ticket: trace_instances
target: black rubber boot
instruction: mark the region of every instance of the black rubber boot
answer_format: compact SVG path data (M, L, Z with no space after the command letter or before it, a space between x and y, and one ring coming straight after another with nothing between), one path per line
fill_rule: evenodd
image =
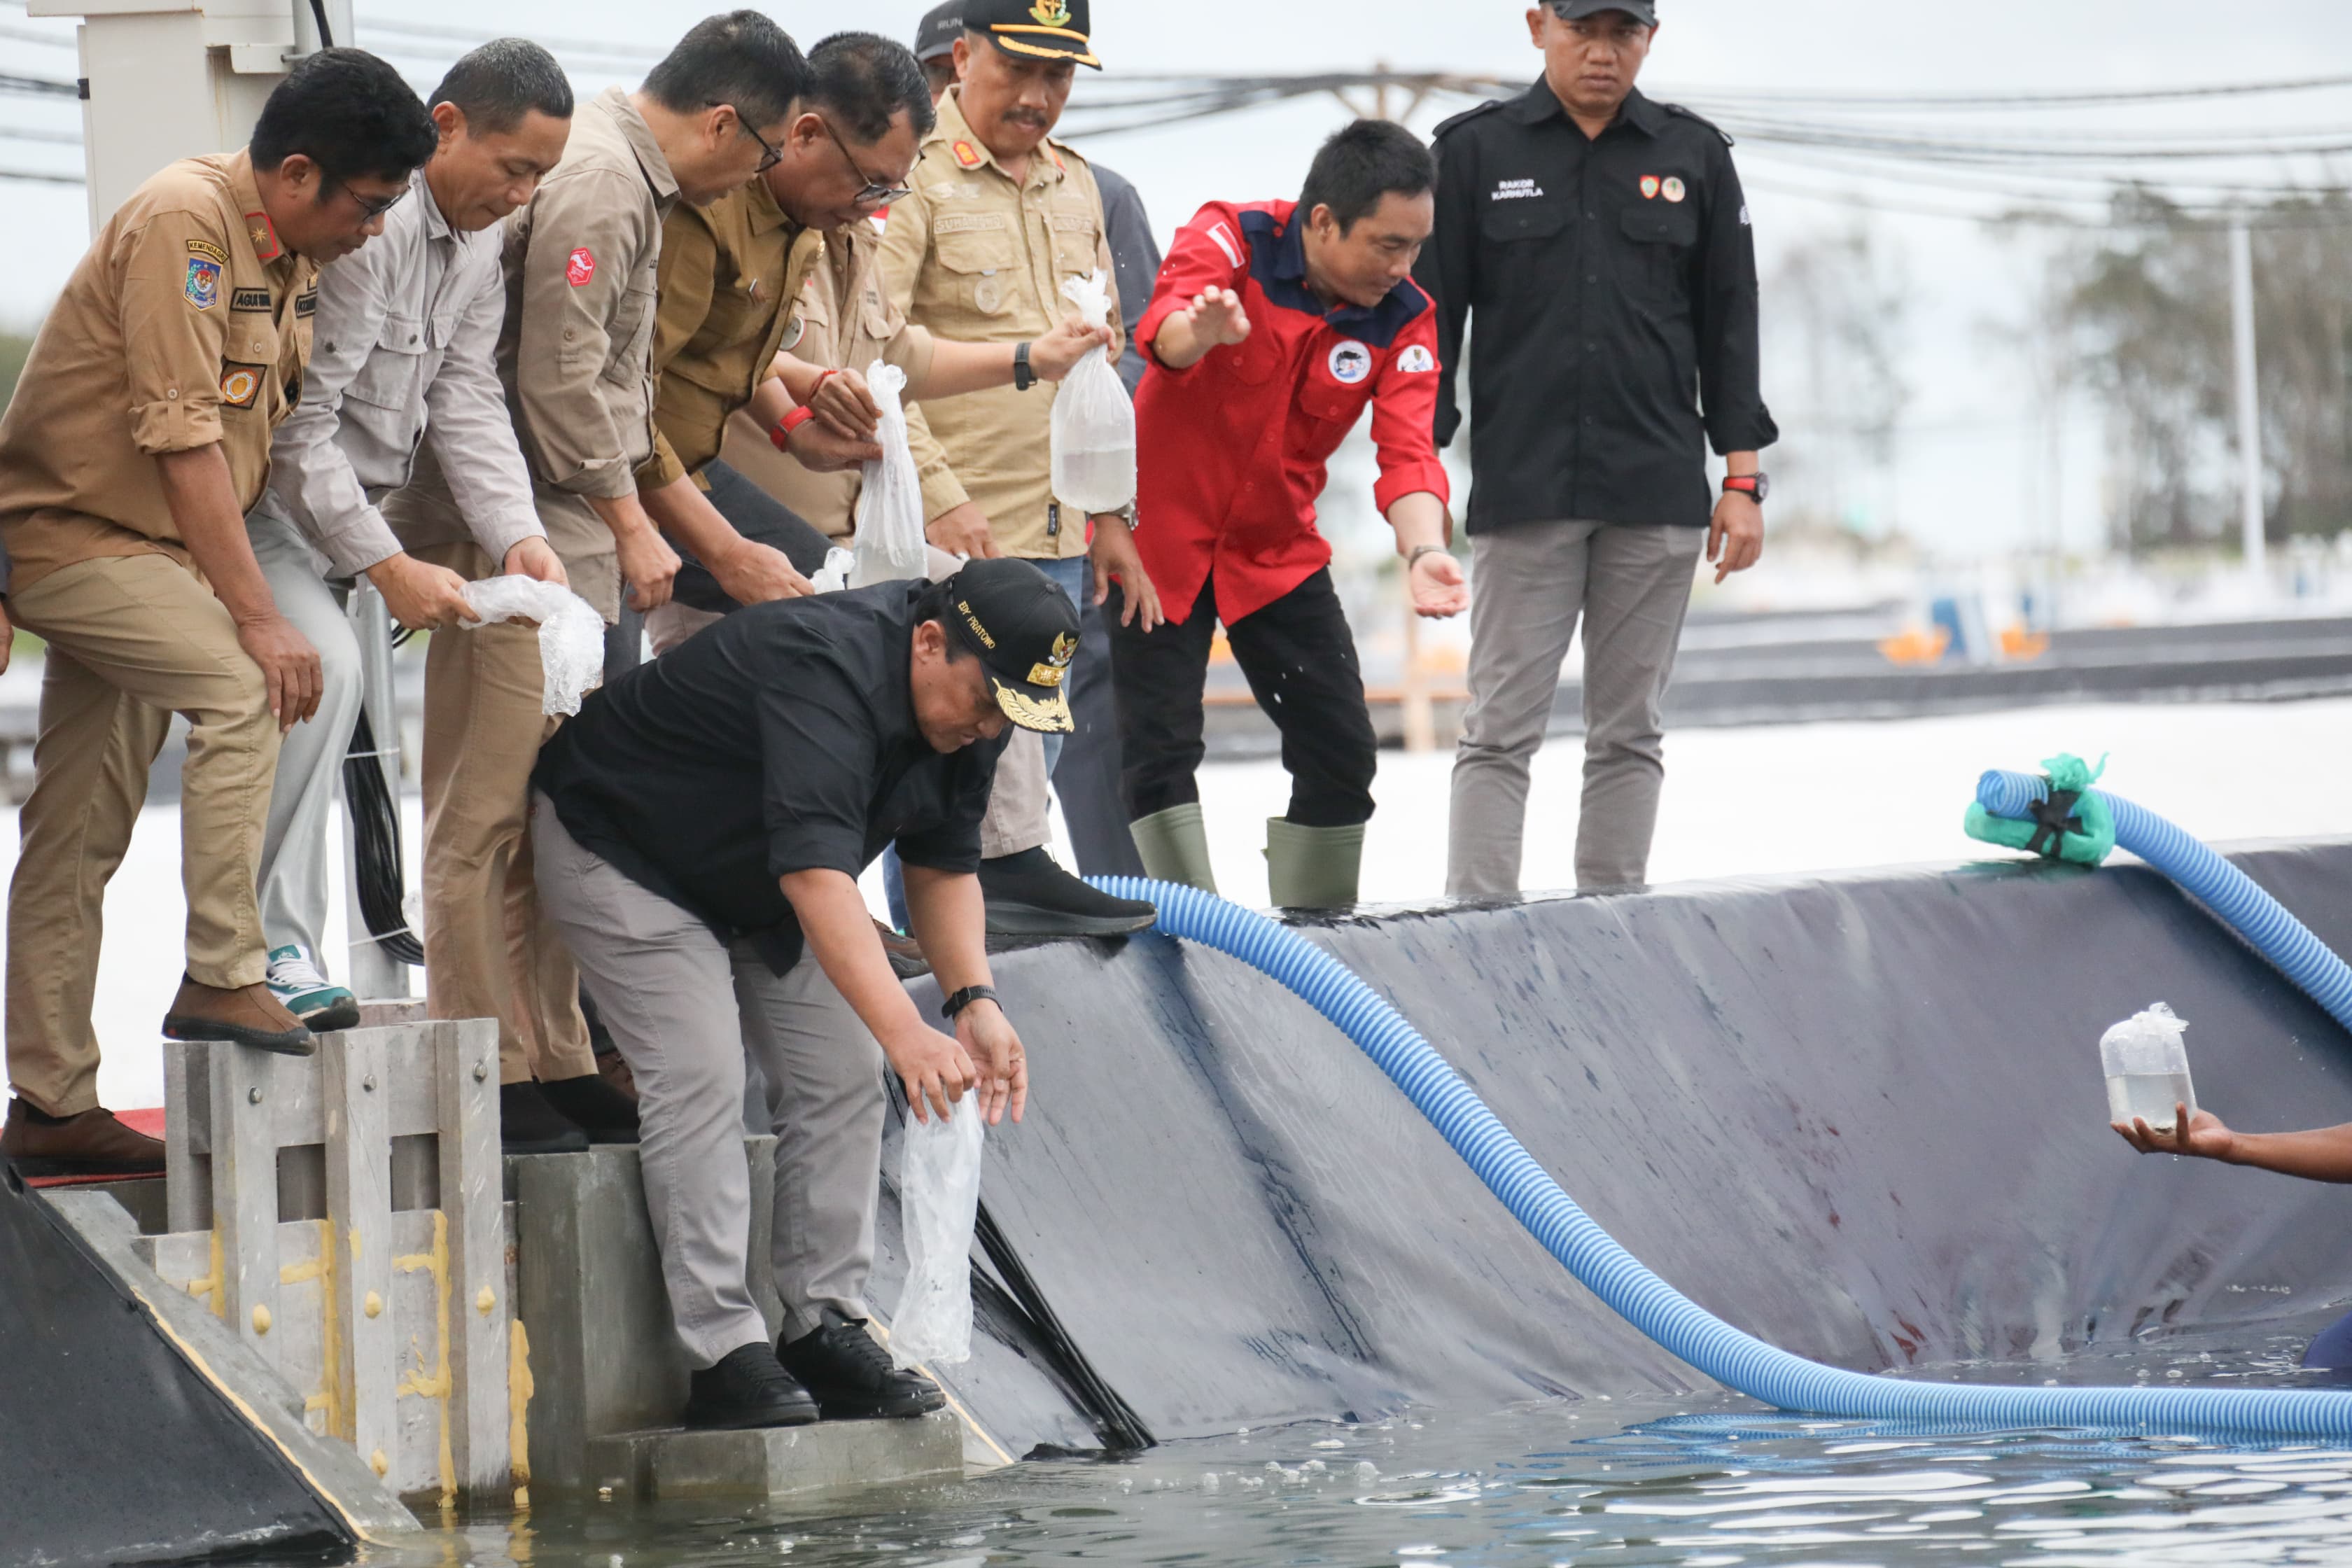
M776 1358L814 1395L825 1421L914 1417L945 1407L945 1395L939 1386L915 1371L897 1369L887 1352L868 1334L865 1321L845 1319L827 1309L825 1326L798 1340L780 1342Z
M556 1112L585 1131L592 1144L634 1144L639 1142L640 1132L637 1104L598 1073L567 1079L539 1083L541 1093Z
M1042 847L982 862L978 872L984 897L987 931L996 935L1118 936L1148 930L1156 919L1156 908L1148 902L1115 898L1096 889L1062 868Z
M805 1425L818 1420L818 1402L781 1365L773 1350L763 1342L732 1351L713 1367L691 1373L689 1399L683 1418L686 1427L700 1429L737 1430Z
M589 1134L552 1106L538 1083L529 1081L501 1086L500 1101L502 1151L508 1154L584 1152L590 1146Z

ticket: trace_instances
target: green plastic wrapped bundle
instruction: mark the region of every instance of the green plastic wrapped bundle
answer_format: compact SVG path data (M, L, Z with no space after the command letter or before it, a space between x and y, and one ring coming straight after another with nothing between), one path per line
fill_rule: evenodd
M2064 754L2043 761L2050 783L2050 801L2037 805L2033 819L1994 816L1979 803L1969 805L1965 826L1969 836L1981 841L2091 867L2100 866L2116 847L2116 826L2111 810L2104 797L2091 787L2105 772L2105 759L2095 768L2073 754Z

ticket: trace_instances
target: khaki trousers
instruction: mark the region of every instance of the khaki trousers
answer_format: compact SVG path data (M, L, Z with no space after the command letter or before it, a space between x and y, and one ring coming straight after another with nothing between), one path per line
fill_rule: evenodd
M1645 879L1664 779L1661 703L1670 679L1706 530L1684 526L1630 526L1571 520L1518 526L1474 535L1470 704L1452 779L1448 892L1453 897L1507 896L1518 892L1531 759L1544 741L1562 667L1581 617L1586 756L1575 858L1578 886L1589 889L1641 885Z
M543 715L541 665L535 626L504 623L435 633L427 647L421 780L425 816L423 894L428 1012L434 1018L496 1017L500 1026L501 1084L578 1078L596 1071L593 1051L579 1004L579 977L572 956L540 904L528 832L530 778L541 747L561 721ZM424 545L412 553L474 580L496 574L498 564L476 544Z
M10 595L15 624L47 639L34 786L20 814L21 849L9 892L5 1020L8 1073L17 1094L51 1115L74 1115L94 1107L100 1047L89 1017L100 953L103 890L124 857L147 788L147 773L176 710L192 721L182 796L183 871L186 903L185 973L200 984L231 990L266 978L266 948L255 890L280 740L261 672L241 648L228 611L198 576L161 553L79 561Z

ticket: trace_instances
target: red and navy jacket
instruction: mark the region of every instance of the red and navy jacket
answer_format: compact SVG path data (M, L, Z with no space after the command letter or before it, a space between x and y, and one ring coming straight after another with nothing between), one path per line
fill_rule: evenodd
M1137 544L1171 622L1183 622L1213 570L1219 615L1228 625L1286 595L1330 562L1331 548L1316 529L1315 501L1326 484L1328 461L1370 403L1381 470L1375 501L1383 513L1402 497L1424 490L1447 500L1449 481L1433 447L1433 416L1439 388L1436 310L1417 284L1402 280L1377 307L1327 310L1308 288L1301 224L1292 224L1295 202L1243 205L1211 203L1177 234L1136 335L1150 362L1136 395L1139 474ZM1212 285L1240 294L1253 330L1242 344L1217 347L1182 372L1160 363L1152 344L1162 323Z

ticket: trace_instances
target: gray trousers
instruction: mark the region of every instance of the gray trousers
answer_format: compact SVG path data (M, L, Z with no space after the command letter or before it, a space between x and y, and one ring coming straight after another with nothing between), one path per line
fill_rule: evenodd
M646 1200L678 1337L693 1366L706 1369L741 1346L766 1342L766 1328L746 1281L751 1197L745 1146L747 1059L764 1081L767 1123L778 1138L772 1254L789 1338L822 1328L825 1308L855 1321L869 1316L863 1296L875 1256L879 1167L886 1111L882 1049L811 956L780 978L743 942L730 948L684 909L634 882L569 836L546 795L533 791L530 833L540 899L576 960L585 986L636 1080L642 1129L640 1158Z
M1586 756L1575 862L1580 888L1633 887L1644 881L1664 776L1661 703L1671 675L1706 531L1697 528L1623 526L1572 521L1519 526L1475 536L1469 708L1452 779L1448 892L1455 897L1508 896L1519 890L1530 763L1545 736L1562 667L1581 617L1584 625L1583 696Z
M278 608L320 652L323 693L317 713L283 737L268 816L257 887L264 931L270 949L299 943L331 977L332 969L321 949L329 907L327 845L342 763L362 706L362 682L359 646L339 593L322 579L322 565L291 522L258 511L247 518L248 538Z

